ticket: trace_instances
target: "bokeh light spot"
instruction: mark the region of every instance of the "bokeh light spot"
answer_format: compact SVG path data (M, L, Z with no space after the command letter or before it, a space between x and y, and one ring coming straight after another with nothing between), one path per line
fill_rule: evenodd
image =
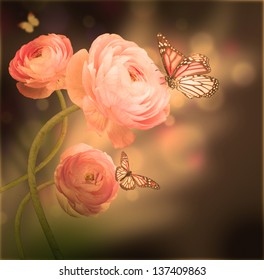
M190 41L191 50L196 53L199 52L208 54L209 53L213 50L214 46L214 44L212 36L205 32L199 32L192 37Z
M154 13L155 15L156 9L156 5L155 5L152 3L150 4L146 2L145 4L143 1L139 4L136 0L130 7L132 13L137 17L141 19L147 20L152 17Z
M255 77L255 70L251 64L247 62L239 62L233 67L231 75L232 79L234 83L240 86L246 86L252 83Z

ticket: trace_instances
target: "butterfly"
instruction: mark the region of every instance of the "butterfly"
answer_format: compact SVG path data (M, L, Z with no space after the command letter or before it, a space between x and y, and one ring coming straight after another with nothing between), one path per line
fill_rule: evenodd
M198 97L211 97L216 91L219 87L219 81L215 78L210 76L202 75L210 72L209 59L204 55L196 53L188 57L184 55L178 50L171 45L164 35L158 33L157 35L159 51L162 59L162 62L166 72L166 76L165 79L169 87L173 89L177 89L189 98Z
M34 27L37 27L39 25L39 21L35 16L33 13L29 12L27 18L28 21L21 22L17 25L22 29L26 31L24 32L31 33L34 31Z
M147 187L158 190L160 187L155 181L145 176L135 174L130 171L129 164L129 162L127 154L123 151L121 153L120 166L117 167L115 172L115 176L116 180L124 190L132 190L136 188L134 187L143 187L143 188Z

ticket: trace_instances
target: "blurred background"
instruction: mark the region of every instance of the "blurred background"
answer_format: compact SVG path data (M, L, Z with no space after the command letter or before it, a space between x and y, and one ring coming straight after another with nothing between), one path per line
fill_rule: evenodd
M31 100L20 95L16 88L16 83L8 74L8 64L22 45L43 34L52 33L65 34L71 41L75 52L82 48L88 49L95 38L102 33L117 33L127 40L133 41L146 50L155 63L162 69L161 61L157 46L156 34L161 31L175 47L187 55L193 52L199 52L209 57L212 70L210 74L220 80L220 88L213 98L190 100L175 90L171 92L171 113L165 123L148 131L135 131L137 138L132 145L124 149L129 157L132 170L137 173L148 176L160 184L162 190L138 189L126 192L120 189L117 198L106 212L97 217L74 219L62 211L57 203L53 187L42 190L40 196L48 219L65 258L70 259L261 259L263 246L262 207L263 196L262 181L262 35L262 2L193 1L113 1L13 2L1 1L1 179L3 185L26 172L28 151L34 137L43 124L60 109L56 94L44 100ZM14 233L14 219L18 205L28 190L27 184L23 183L1 194L1 259L18 259ZM70 115L68 133L61 151L73 144L84 142L108 153L118 166L121 150L113 148L107 137L100 137L95 133L87 130L83 115L80 111ZM52 256L30 202L22 216L22 239L27 259L50 259ZM28 12L33 12L41 23L30 35L18 27L18 23L27 19ZM40 172L37 178L39 183L52 179L54 170L59 160L59 153L47 167ZM57 139L59 126L50 134L40 152L39 161L47 155Z

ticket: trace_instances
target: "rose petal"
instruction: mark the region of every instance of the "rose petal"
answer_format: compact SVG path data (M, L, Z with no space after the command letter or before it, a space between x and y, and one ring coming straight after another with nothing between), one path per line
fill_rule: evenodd
M40 88L33 88L29 87L24 84L20 82L19 81L16 85L20 93L26 97L36 99L41 99L49 97L53 92L53 90L52 89L48 89L44 87Z
M68 214L73 217L81 217L81 215L72 208L69 203L67 198L60 192L57 189L56 192L56 196L60 205L64 211Z
M115 148L122 148L127 146L131 144L135 140L135 136L133 132L127 128L123 126L118 125L112 122L109 122L107 129L107 133L112 143Z
M86 94L83 87L82 78L82 74L84 61L87 61L89 56L87 50L83 49L73 55L68 64L66 71L66 85L68 92L69 96L73 103L74 103L80 107L82 107L82 101L84 97Z
M91 100L89 100L86 96L83 101L83 111L85 115L86 120L89 128L93 129L99 134L101 134L105 129L108 122L108 120L100 113Z

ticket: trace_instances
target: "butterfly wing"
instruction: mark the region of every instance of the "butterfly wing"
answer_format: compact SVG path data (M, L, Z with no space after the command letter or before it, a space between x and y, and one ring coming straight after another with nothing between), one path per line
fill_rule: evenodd
M165 70L168 75L164 78L167 82L169 87L173 89L176 87L179 89L185 87L181 85L179 87L179 81L176 81L176 79L181 77L188 76L193 76L193 75L209 73L211 69L209 65L209 59L205 56L201 54L194 54L188 57L184 55L179 51L172 46L171 45L164 35L163 36L160 32L157 36L158 40L158 44L159 50ZM195 90L194 93L190 93L186 94L190 99L193 95L198 97L202 93L198 93L197 94ZM207 93L203 94L206 96L212 95L214 92Z
M123 151L121 152L120 165L120 166L126 170L128 173L129 169L129 162L127 154Z
M27 18L29 23L34 27L38 26L39 25L39 21L31 11L29 14L28 12L28 17Z
M206 56L196 53L198 54L194 54L189 57L184 58L177 67L177 68L175 72L175 76L173 77L177 78L183 76L189 76L193 75L209 73L211 70L211 69L209 65L209 60Z
M30 23L25 21L26 22L22 22L17 25L26 32L28 33L32 33L34 29L34 28Z
M34 27L38 26L39 25L39 21L32 12L28 13L27 20L29 21L25 21L18 24L18 26L26 32L28 33L32 33L34 31Z
M123 151L121 153L120 164L121 165L117 167L115 173L115 178L116 180L124 190L132 190L136 188L134 187L149 187L153 189L158 189L160 188L158 184L153 180L145 176L134 174L130 171L129 166L129 162L127 154Z
M126 177L128 173L127 170L120 166L119 165L116 169L115 173L115 177L116 181L120 182Z
M125 190L131 190L135 189L136 185L137 186L135 182L135 181L131 175L128 175L119 182L121 188L123 188Z
M174 78L177 68L182 60L186 58L182 53L173 47L171 45L164 35L163 36L160 32L158 35L157 33L158 45L159 51L161 56L164 67L168 77L170 78Z
M120 164L121 165L116 168L115 177L118 182L122 181L125 177L129 175L129 173L131 173L129 169L129 162L127 154L123 151L121 153Z
M143 187L143 188L147 187L158 190L159 188L160 190L160 186L153 180L145 176L134 174L131 175L131 176L133 179L137 187Z
M123 151L121 153L120 164L121 165L117 167L115 173L115 178L123 189L126 190L131 190L135 188L135 183L131 176L131 172L129 169L129 162L127 154Z
M176 84L176 88L184 94L189 98L198 97L196 98L203 97L211 97L216 91L219 87L219 81L215 78L210 76L200 75L194 75L192 76L185 76L178 78Z

